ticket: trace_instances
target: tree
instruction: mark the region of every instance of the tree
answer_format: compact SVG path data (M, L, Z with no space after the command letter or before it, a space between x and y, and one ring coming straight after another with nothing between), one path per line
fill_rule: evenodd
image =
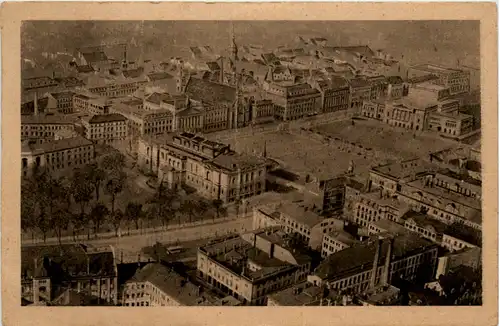
M180 208L181 212L182 212L188 215L188 218L189 222L192 222L193 218L194 215L199 211L197 205L198 207L198 202L190 199L186 199L188 200L183 201Z
M78 232L82 230L89 224L90 220L90 219L89 215L84 213L85 214L72 214L70 218L71 218L70 223L71 221L73 232L73 238L76 243L76 238L78 234Z
M70 212L65 209L59 209L52 215L51 219L51 223L53 226L56 232L56 234L58 238L59 244L62 245L61 239L62 237L62 232L68 229L68 227L70 222L71 216Z
M36 225L42 233L44 244L46 241L48 231L52 228L51 222L48 217L43 210L42 212L38 217L36 220Z
M24 232L28 232L31 230L32 234L32 238L34 238L34 230L36 227L36 212L37 202L33 191L29 183L24 182L21 186L21 227Z
M125 156L121 153L117 151L112 152L101 157L100 163L101 167L105 170L110 171L122 171L125 166Z
M127 205L125 212L125 216L127 220L135 222L136 230L139 229L139 221L143 215L142 209L143 205L138 203L133 202L129 202Z
M119 209L118 209L112 213L111 216L111 220L115 230L115 236L118 236L118 231L122 222L124 218L124 216L123 212Z
M212 201L212 205L213 205L216 211L216 214L217 218L220 218L221 209L223 205L223 201L219 199L216 199Z
M108 177L105 189L107 193L111 195L111 210L112 214L114 212L116 195L123 191L124 186L126 177L125 173L121 171L112 171Z
M100 225L104 222L106 217L109 213L109 211L107 207L101 203L97 203L92 209L90 213L90 219L93 223L94 227L94 232L96 236L100 229Z
M89 182L86 175L83 170L76 170L73 176L71 183L71 192L75 201L80 204L80 213L82 216L85 212L85 208L92 198L92 194L94 190L93 186Z
M96 197L96 201L100 201L100 191L101 183L105 180L106 176L104 170L100 168L97 164L93 163L94 164L90 164L85 167L85 175L87 179L93 186L95 191Z

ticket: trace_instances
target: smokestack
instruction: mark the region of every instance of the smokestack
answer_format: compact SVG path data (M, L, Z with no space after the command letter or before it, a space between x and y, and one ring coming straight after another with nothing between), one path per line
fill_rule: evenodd
M376 243L376 249L373 264L372 272L370 280L369 288L371 289L375 287L376 281L376 277L378 265L379 255L380 257L380 251L382 244L382 240L383 239L379 238Z
M35 90L34 99L34 116L38 116L39 112L38 111L38 102L37 93Z
M389 285L390 267L391 262L392 258L392 253L394 242L394 238L390 238L392 239L389 239L389 246L388 246L386 259L381 281L382 285Z

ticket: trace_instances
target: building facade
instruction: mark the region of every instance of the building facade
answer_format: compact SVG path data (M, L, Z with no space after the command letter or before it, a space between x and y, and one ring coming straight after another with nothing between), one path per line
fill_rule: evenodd
M41 143L54 140L55 134L56 132L64 130L73 131L75 130L75 121L64 116L56 115L21 115L21 141L29 141L37 143Z
M128 128L127 119L123 115L114 113L103 115L95 115L89 119L84 119L82 120L85 131L86 138L96 143L108 144L110 145L119 143L125 140L128 134L127 126Z

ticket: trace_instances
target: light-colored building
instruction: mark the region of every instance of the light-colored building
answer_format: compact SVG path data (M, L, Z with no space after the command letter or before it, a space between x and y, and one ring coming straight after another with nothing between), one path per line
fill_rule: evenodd
M372 85L369 81L364 78L359 77L350 80L350 88L351 86L350 94L351 92L350 108L357 110L361 110L365 101L371 100Z
M311 267L311 261L308 255L290 249L287 244L286 236L281 230L272 229L258 230L240 236L236 235L225 239L220 242L213 243L198 249L198 257L197 264L198 276L214 287L242 301L244 305L266 305L268 295L287 287L305 281Z
M441 85L449 88L451 95L462 93L466 93L470 91L470 72L466 70L447 68L442 66L431 64L422 64L408 68L408 77L411 78L424 76L429 75L433 75L439 78L433 80L432 82L438 85Z
M461 226L462 230L455 229L451 228L446 224L437 220L420 213L412 212L412 214L408 214L404 224L407 229L417 233L424 238L434 242L452 252L467 248L471 248L480 246L479 239L475 239L473 235L474 230L467 231L469 228L463 225Z
M158 175L158 179L167 181L173 177L170 172L177 172L182 182L197 189L200 194L209 199L219 199L225 202L232 202L257 195L265 191L266 169L266 160L262 157L236 153L227 145L211 141L200 136L185 132L181 132L154 139L143 139L139 141L139 166Z
M328 257L331 254L343 250L361 242L348 232L342 230L338 230L324 235L321 250L321 256L324 258Z
M109 144L110 145L119 143L124 141L128 135L127 124L127 120L122 114L110 113L112 114L99 115L95 115L90 118L82 119L82 123L85 129L86 138L95 143Z
M253 228L259 228L278 225L287 233L294 234L304 243L313 249L321 249L324 234L344 229L345 221L332 217L323 217L312 211L310 207L305 206L292 202L285 202L276 206L265 206L254 209L253 218Z
M73 96L73 109L78 112L85 113L91 115L95 115L110 114L110 104L109 100L103 97L98 97L94 95L88 94L80 94L78 93Z
M371 223L382 219L386 219L397 222L400 221L401 217L410 209L409 205L404 202L392 197L388 195L381 195L381 191L375 191L367 193L361 194L359 199L354 203L353 212L353 222L367 229Z
M345 78L336 76L331 76L330 78L313 82L311 84L313 87L320 91L321 95L320 107L321 107L323 113L333 112L341 110L348 110L350 103L350 89L349 82Z
M384 122L392 126L403 128L416 131L421 131L425 130L427 120L430 114L438 111L438 103L430 100L425 97L415 97L409 96L393 102L389 102L386 106L386 110Z
M32 142L41 143L54 140L55 133L62 130L75 131L75 119L62 115L41 115L21 115L21 142L26 140Z
M95 157L94 146L92 142L80 136L77 137L61 139L34 145L23 143L21 152L22 174L23 178L29 176L38 168L45 168L54 172L81 167L94 161Z
M317 114L319 100L321 102L321 93L306 83L280 82L272 82L265 85L264 89L267 93L267 97L275 104L275 118L278 120L285 121L296 120L313 114Z
M129 307L160 306L196 306L215 305L236 306L241 304L236 298L228 297L222 300L213 294L194 284L188 279L175 272L172 268L158 263L150 263L138 270L132 278L126 281L123 288L121 305Z
M368 235L385 234L390 234L395 235L404 234L408 234L409 230L402 224L386 219L381 219L370 223L368 230Z
M427 129L430 130L435 131L444 135L455 136L459 136L464 135L471 132L473 127L474 121L474 117L471 115L460 113L444 113L437 112L430 114L427 123Z
M52 98L53 98L56 103L56 109L58 113L63 114L70 114L74 112L73 105L73 97L75 93L71 91L64 91L60 92L56 92L50 93L47 95Z

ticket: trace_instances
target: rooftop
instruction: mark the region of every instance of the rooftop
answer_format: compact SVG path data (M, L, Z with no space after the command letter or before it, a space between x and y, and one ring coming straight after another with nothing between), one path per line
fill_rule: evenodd
M380 220L373 222L371 222L371 224L391 234L397 235L398 234L409 234L407 233L411 232L402 225L393 221L386 219L380 219Z
M424 110L430 107L439 105L438 104L438 102L431 98L422 94L414 93L412 95L411 91L408 96L398 100L394 101L394 105L403 105L407 107L415 108L419 109Z
M153 81L161 80L166 79L172 79L173 77L173 76L165 72L156 72L148 74L149 79Z
M323 305L326 305L328 299L338 301L340 298L339 294L333 290L329 290L326 296L324 290L317 286L313 286L312 284L308 283L302 283L278 292L269 295L269 298L281 306L317 306L321 305L321 299L324 297Z
M438 79L438 77L434 75L430 74L428 75L415 77L408 80L408 83L413 84L418 84Z
M48 142L45 142L41 144L34 145L32 149L34 151L40 151L46 153L65 150L75 148L92 145L92 142L80 136L76 136L78 137L65 138Z
M109 59L103 51L94 51L96 52L92 52L82 53L82 54L84 58L87 63L94 63L99 62L106 61Z
M318 267L313 273L322 279L334 280L345 277L372 268L376 247L372 241L365 241L359 244L332 254L325 259ZM431 242L413 234L402 234L394 236L393 255L393 260L398 260L408 256L415 252L418 252L435 246ZM387 254L387 250L389 245L388 241L384 241L380 249L379 264L383 264Z
M355 79L351 79L350 82L351 86L354 88L370 87L371 86L370 82L363 78L353 78Z
M129 282L149 282L173 299L182 305L189 306L196 306L202 303L201 301L200 290L197 286L168 267L158 263L152 263L147 265L138 271Z
M244 170L250 168L254 168L258 166L263 165L266 163L265 159L257 156L247 154L237 153L232 151L230 152L219 155L208 163L232 171L238 169Z
M341 230L337 231L335 231L328 234L328 237L333 238L342 243L350 246L351 245L359 243L359 241L353 236L349 233L345 231Z
M437 74L446 73L460 72L461 70L449 68L442 66L434 64L422 64L411 67L413 69L425 71L431 73Z
M398 85L403 84L403 79L399 76L388 76L386 79L389 84Z
M116 276L114 258L113 253L109 247L99 250L95 250L82 244L74 244L68 245L64 244L55 246L30 246L21 248L21 271L22 279L30 279L33 277L46 277L57 276L65 279L69 279L73 277L84 277L88 276L95 277L103 277Z
M374 171L397 180L400 180L409 177L413 175L417 175L433 171L435 168L434 166L427 162L418 158L407 160L404 161L391 163L371 168L373 172Z
M123 121L127 121L127 120L123 115L116 113L111 113L113 114L95 115L89 120L89 124L100 123L112 122Z
M191 98L195 100L209 103L213 104L221 102L228 103L232 104L236 98L236 91L234 87L229 86L212 82L197 78L191 77L188 82L185 89L186 94Z
M296 203L290 202L283 202L285 203L280 203L280 207L276 210L299 223L307 226L311 228L318 224L322 222L324 218L310 210L305 207L302 207Z
M53 115L42 115L38 114L40 115L21 115L21 124L73 124L76 122L75 119L67 117L68 116L55 114Z

